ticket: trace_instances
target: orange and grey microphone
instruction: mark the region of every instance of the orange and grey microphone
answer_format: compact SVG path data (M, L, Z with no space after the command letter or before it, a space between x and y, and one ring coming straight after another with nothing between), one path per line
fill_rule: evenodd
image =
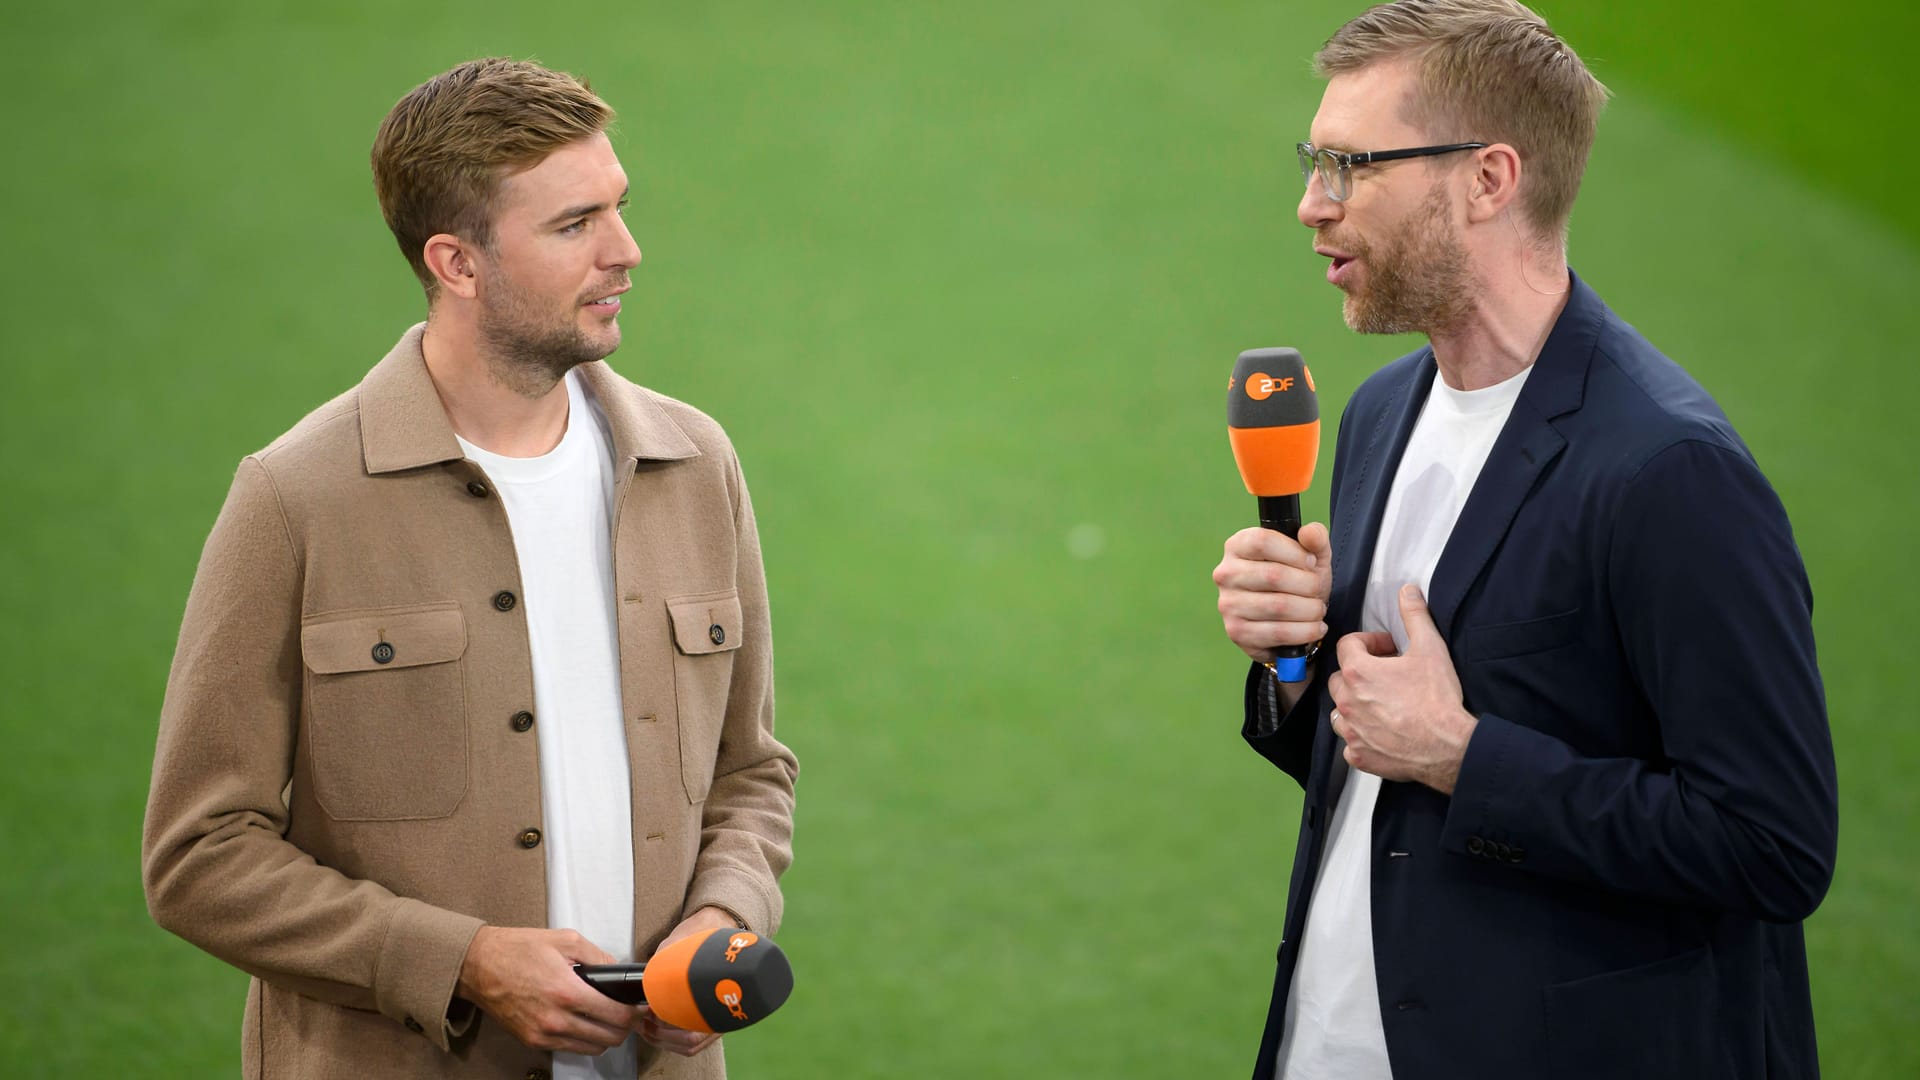
M714 929L686 937L657 952L649 962L641 964L575 965L575 971L600 992L625 1004L647 1004L660 1019L679 1028L700 1033L728 1033L758 1022L786 1001L794 985L790 965L782 950L769 939L746 930Z
M1230 380L1227 410L1229 441L1247 491L1257 497L1260 525L1296 539L1301 523L1299 494L1310 486L1318 455L1320 427L1318 401L1312 377L1298 350L1290 348L1263 348L1240 353ZM1305 678L1305 646L1283 646L1277 650L1273 668L1281 682L1298 682Z

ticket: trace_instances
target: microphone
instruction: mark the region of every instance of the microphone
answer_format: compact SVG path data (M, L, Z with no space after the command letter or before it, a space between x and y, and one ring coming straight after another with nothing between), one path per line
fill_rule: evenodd
M786 1001L793 987L792 971L784 952L771 940L746 930L715 929L686 937L659 951L647 964L574 965L581 978L607 996L630 1005L648 1004L659 1018L679 1028L700 1033L728 1033L758 1022Z
M1298 495L1310 485L1318 456L1320 426L1318 402L1312 377L1298 350L1290 348L1262 348L1241 352L1229 381L1227 411L1229 441L1242 478L1249 492L1257 497L1260 525L1296 539L1302 521ZM1298 682L1305 678L1306 646L1281 646L1271 667L1281 682Z

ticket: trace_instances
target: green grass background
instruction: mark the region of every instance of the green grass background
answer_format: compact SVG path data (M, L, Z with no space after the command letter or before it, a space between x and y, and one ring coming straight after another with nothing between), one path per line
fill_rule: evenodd
M1367 371L1411 344L1350 336L1293 212L1299 189L1291 153L1318 101L1305 58L1358 5L1327 2L651 3L542 11L524 3L104 3L80 10L10 3L0 14L7 160L0 176L7 258L0 260L0 556L6 611L0 630L0 1070L11 1076L211 1076L236 1072L243 977L150 925L139 890L138 838L159 701L190 574L236 461L357 378L422 311L417 291L379 220L364 156L380 116L410 86L468 56L508 53L586 74L616 108L643 249L616 367L721 418L737 441L756 493L775 605L782 733L804 760L784 933L802 983L780 1018L727 1042L740 1077L1232 1077L1248 1071L1265 1004L1300 794L1237 740L1241 660L1219 632L1208 575L1223 537L1251 519L1220 432L1222 380L1239 348L1294 343L1312 359L1330 415ZM1786 500L1809 567L1842 785L1842 853L1831 895L1808 926L1823 1061L1835 1078L1920 1076L1920 892L1912 564L1920 539L1908 434L1919 381L1904 324L1920 284L1910 110L1900 92L1918 21L1907 4L1541 2L1614 91L1574 224L1573 263L1625 314L1716 393Z

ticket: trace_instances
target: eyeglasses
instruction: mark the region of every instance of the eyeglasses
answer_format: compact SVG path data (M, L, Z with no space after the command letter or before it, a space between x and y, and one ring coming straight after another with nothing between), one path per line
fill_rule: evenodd
M1431 156L1465 150L1484 148L1490 144L1479 142L1460 143L1381 151L1350 153L1315 147L1309 142L1300 142L1296 146L1303 183L1310 185L1313 174L1317 168L1329 199L1344 202L1351 193L1351 167L1356 164L1368 164L1396 160Z

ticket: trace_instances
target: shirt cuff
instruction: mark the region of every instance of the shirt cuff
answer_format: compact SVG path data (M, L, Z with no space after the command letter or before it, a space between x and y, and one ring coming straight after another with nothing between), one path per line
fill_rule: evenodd
M402 898L390 924L377 961L374 983L375 1000L380 1011L447 1051L453 1038L463 1033L472 1021L471 1010L454 1008L454 997L462 964L473 938L484 922L480 919L439 908L414 900Z

